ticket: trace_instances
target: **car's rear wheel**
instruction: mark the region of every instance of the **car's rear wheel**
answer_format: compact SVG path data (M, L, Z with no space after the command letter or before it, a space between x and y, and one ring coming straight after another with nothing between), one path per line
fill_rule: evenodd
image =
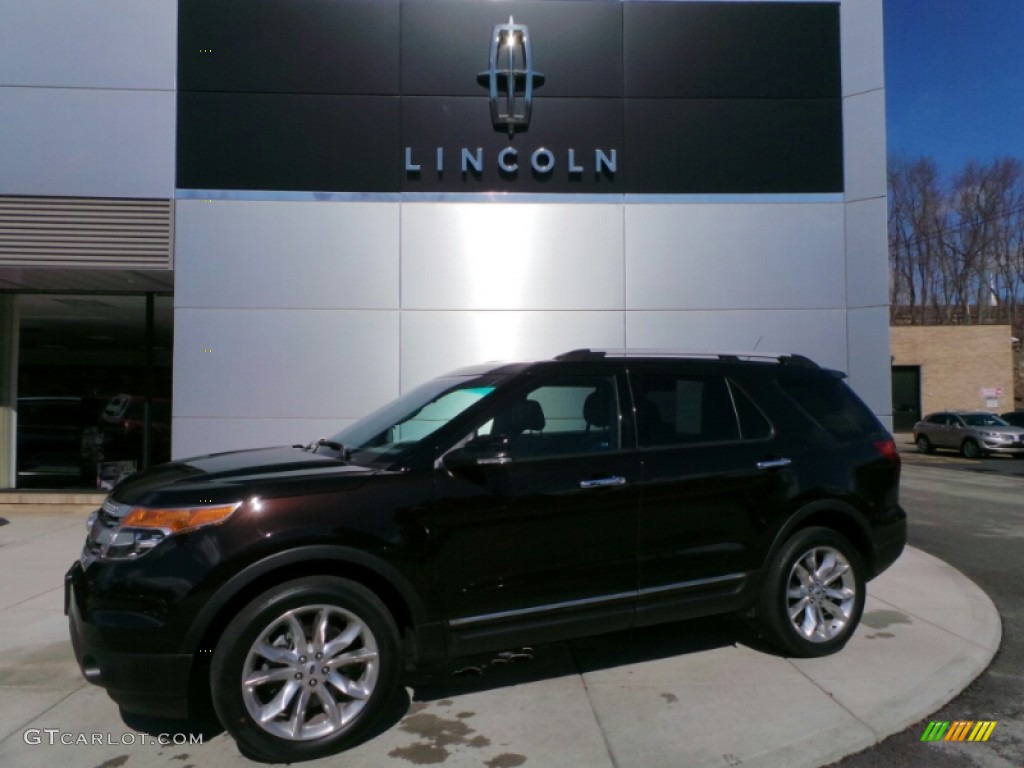
M929 454L933 452L934 448L927 436L921 434L916 441L916 446L919 453L924 454Z
M783 652L796 657L816 657L831 654L841 649L851 637L861 618L865 599L864 569L860 555L845 537L828 528L812 527L797 532L783 545L770 564L757 608L762 627L770 640Z
M248 604L228 626L215 650L211 668L212 697L218 717L237 742L242 753L257 760L292 762L325 756L350 746L364 736L396 690L400 672L397 629L390 613L374 593L356 583L332 576L294 580L269 590Z
M962 456L968 459L979 459L983 457L984 452L976 441L972 439L965 439L961 446L961 452Z

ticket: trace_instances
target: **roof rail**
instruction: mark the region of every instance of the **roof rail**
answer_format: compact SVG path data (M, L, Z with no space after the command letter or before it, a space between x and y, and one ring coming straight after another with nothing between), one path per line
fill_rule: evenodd
M792 353L762 353L747 351L730 351L726 352L631 348L627 349L596 349L582 348L569 351L555 356L554 360L565 361L579 361L603 359L607 357L649 357L715 359L727 362L738 362L742 360L755 360L774 361L784 365L794 365L813 368L821 368L818 364L806 356Z
M783 364L787 364L797 365L814 368L820 368L820 365L808 357L796 353L792 354L780 356L779 362Z
M595 351L584 348L569 351L555 356L554 359L560 361L589 360L600 359L606 357L606 352L601 350Z

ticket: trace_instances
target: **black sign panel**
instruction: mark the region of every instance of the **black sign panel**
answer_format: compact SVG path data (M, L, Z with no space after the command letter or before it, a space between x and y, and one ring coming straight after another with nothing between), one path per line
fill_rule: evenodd
M632 98L711 99L778 99L837 98L840 94L840 52L838 42L838 4L697 2L624 3L626 94Z
M193 91L352 95L399 95L400 7L398 0L178 0L179 16L178 58L179 93Z
M177 186L181 188L216 189L392 192L400 176L399 129L399 97L281 94L178 92Z
M644 193L757 193L761 192L824 193L841 191L842 167L841 143L842 117L839 100L788 100L718 99L655 100L637 99L626 102L625 153L631 183L638 174Z
M834 3L537 1L413 0L179 0L178 188L344 192L763 193L841 192L843 187L838 5Z

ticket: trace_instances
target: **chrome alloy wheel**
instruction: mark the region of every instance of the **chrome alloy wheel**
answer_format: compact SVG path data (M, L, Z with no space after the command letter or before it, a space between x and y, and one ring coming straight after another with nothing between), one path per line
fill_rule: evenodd
M857 597L857 586L854 571L845 556L839 550L826 546L813 547L796 559L787 580L786 599L789 618L795 630L808 641L818 643L829 641L843 632L854 611Z
M353 613L331 605L311 605L288 611L266 626L249 649L242 670L242 694L246 709L257 725L270 734L291 741L307 741L332 734L352 723L366 705L377 683L379 671L379 654L376 640L366 623Z

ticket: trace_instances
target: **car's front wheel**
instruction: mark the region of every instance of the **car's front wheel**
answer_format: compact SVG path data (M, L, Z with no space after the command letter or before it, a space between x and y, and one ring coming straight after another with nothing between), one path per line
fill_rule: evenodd
M758 612L763 629L776 646L785 653L799 657L815 657L827 655L840 650L851 637L861 618L865 599L864 569L860 555L847 539L831 529L812 527L797 532L780 549L769 566L758 606Z
M961 453L964 458L971 459L979 459L984 456L984 452L976 441L972 439L966 439L961 446Z
M218 717L237 742L241 752L254 759L277 762L292 762L325 756L350 746L364 736L396 690L400 673L398 633L390 613L376 595L359 584L332 576L293 580L269 590L251 602L229 624L215 650L211 667L212 698Z

